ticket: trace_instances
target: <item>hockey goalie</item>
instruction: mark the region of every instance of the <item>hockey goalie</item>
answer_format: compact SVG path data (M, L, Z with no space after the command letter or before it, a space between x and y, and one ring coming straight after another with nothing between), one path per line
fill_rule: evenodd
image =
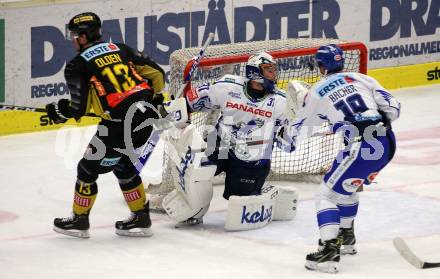
M226 75L212 84L206 83L194 89L187 90L184 97L171 102L171 106L185 99L184 106L189 108L190 112L217 112L218 118L215 127L205 127L207 137L203 138L193 125L187 126L178 136L169 138L170 150L170 158L176 163L176 167L172 172L175 189L164 198L162 205L169 216L178 223L191 224L200 224L209 207L213 194L212 182L213 177L223 172L225 173L225 188L222 196L228 200L228 210L224 229L229 231L248 230L263 227L275 220L290 220L295 217L297 202L297 193L292 187L284 188L271 185L266 180L270 170L272 149L275 144L284 150L290 152L294 150L291 139L285 136L284 130L289 118L293 118L299 99L303 98L307 90L304 84L296 82L289 86L289 91L294 93L286 99L286 93L276 87L276 65L272 56L263 52L250 57L246 66L246 76ZM172 113L173 109L168 108L168 112ZM296 108L287 107L286 103Z

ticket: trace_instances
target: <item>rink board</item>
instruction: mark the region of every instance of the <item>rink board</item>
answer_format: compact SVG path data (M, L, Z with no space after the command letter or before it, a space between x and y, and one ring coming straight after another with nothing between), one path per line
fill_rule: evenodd
M379 69L369 70L368 74L375 78L387 89L393 89L424 85L428 85L440 83L440 73L436 73L440 70L440 63L438 62L424 64L394 67ZM45 114L32 112L15 112L9 111L7 112L0 112L0 136L5 135L18 133L57 129L63 126L51 123ZM85 117L81 121L78 126L97 124L97 119ZM75 121L71 120L67 124L75 124ZM430 80L427 78L433 78Z

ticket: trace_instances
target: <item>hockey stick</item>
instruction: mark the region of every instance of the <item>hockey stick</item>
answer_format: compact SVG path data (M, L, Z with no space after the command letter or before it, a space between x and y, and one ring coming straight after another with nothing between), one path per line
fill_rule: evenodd
M235 148L238 146L243 145L250 146L261 145L269 143L271 143L271 141L269 140L258 140L254 141L251 141L236 143L231 142L230 145L224 146L222 146L218 144L213 148L207 147L208 148L195 149L191 149L191 152L194 153L204 153L209 150L214 151L218 151L224 148L234 149Z
M214 33L209 33L207 39L205 43L201 48L198 54L198 55L193 58L193 62L192 64L188 64L185 69L184 72L189 71L186 75L183 80L184 83L179 91L180 96L174 96L177 97L177 98L181 96L185 93L185 89L189 84L192 76L194 72L198 66L205 53L206 49L210 44L212 41L214 37ZM189 69L186 68L190 67L189 68Z
M423 261L414 254L403 239L399 237L395 237L393 241L394 246L403 258L412 265L417 268L422 269L433 268L440 267L440 262L427 262Z
M207 39L205 43L200 50L198 54L194 59L194 61L191 66L187 74L184 78L184 83L189 82L193 74L193 73L198 66L198 65L203 57L206 49L210 44L212 41L214 37L214 33L209 33Z
M44 108L39 108L23 106L9 105L0 104L0 111L12 110L13 111L18 111L35 112L46 113L46 109ZM99 117L99 116L93 113L88 113L84 116L93 117Z

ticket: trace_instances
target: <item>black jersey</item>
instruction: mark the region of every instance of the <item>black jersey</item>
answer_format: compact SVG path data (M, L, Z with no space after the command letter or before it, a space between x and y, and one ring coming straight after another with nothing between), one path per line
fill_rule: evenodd
M150 101L154 92L161 92L164 87L165 76L163 69L150 59L146 57L124 44L103 42L96 42L80 53L66 65L65 72L65 78L71 94L71 114L77 121L92 108L94 112L104 118L108 119L120 114L121 104L141 100Z

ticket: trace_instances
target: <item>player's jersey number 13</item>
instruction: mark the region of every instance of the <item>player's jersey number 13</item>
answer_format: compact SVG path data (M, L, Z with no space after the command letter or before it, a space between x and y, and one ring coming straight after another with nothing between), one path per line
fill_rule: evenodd
M113 86L116 92L122 92L127 91L136 86L136 82L129 76L129 68L127 65L120 63L117 64L109 65L102 70L101 73L104 76L106 76Z

